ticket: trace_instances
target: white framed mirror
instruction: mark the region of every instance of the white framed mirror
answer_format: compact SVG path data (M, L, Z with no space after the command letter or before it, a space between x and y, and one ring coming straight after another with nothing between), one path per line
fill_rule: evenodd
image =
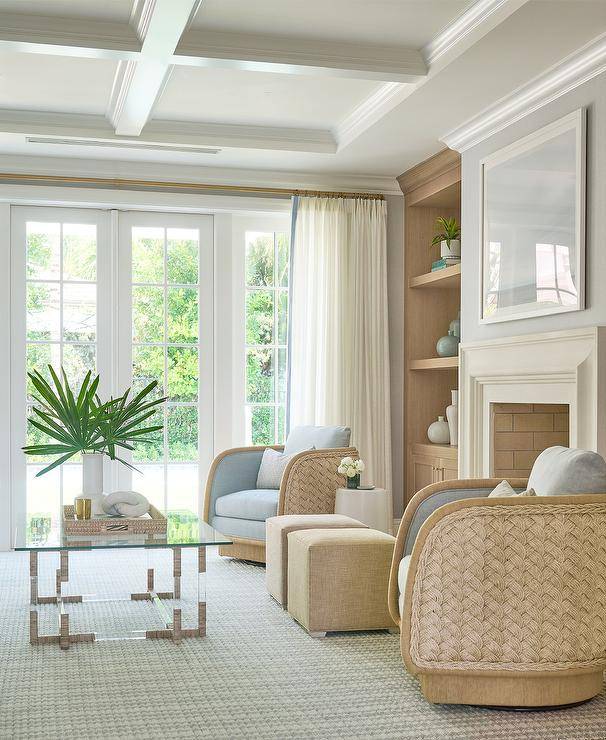
M584 309L586 120L586 109L580 109L481 160L481 241L482 245L480 323L491 323Z

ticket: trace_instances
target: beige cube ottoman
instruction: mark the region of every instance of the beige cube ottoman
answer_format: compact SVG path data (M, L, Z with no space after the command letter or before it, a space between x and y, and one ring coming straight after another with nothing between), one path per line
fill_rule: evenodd
M287 588L288 558L287 537L291 532L303 529L344 528L367 528L365 524L345 515L331 514L311 515L286 515L273 517L266 520L266 581L267 589L271 596L286 609L287 603Z
M323 636L330 631L397 629L388 610L388 584L395 537L376 530L358 529L313 529L294 531L288 535L288 611L312 636Z

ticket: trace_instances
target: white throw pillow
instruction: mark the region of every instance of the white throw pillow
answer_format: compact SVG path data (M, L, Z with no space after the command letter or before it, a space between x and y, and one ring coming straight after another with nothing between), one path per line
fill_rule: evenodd
M290 461L295 455L286 455L274 449L268 448L264 451L258 474L257 481L257 489L279 489L284 471Z
M521 492L516 492L514 488L510 485L508 481L502 480L493 490L488 497L505 497L528 496L536 496L535 490L531 488Z

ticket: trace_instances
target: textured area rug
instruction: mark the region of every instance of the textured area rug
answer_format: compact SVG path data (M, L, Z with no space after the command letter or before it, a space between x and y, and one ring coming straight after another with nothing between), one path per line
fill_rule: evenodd
M75 645L63 653L56 645L31 647L27 639L28 559L23 555L0 553L0 738L56 738L390 738L534 740L606 739L606 699L604 693L585 705L561 711L520 713L465 707L432 706L422 699L416 680L406 674L399 653L399 637L385 633L336 634L320 640L311 638L265 593L263 567L208 555L208 637L186 640L178 647L167 641L111 641ZM141 589L146 563L143 552L82 553L72 557L70 585L87 587L95 591ZM110 634L124 616L112 606L99 604L93 617ZM52 587L50 574L45 586Z

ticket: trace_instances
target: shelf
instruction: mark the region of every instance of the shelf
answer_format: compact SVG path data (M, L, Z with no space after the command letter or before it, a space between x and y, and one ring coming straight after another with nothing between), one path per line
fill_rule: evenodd
M409 283L409 288L419 288L423 287L432 288L460 288L461 272L461 265L457 264L450 267L443 268L439 270L410 278Z
M453 357L440 357L424 359L412 360L409 365L409 370L435 370L457 368L459 367L459 359L457 355Z
M418 454L433 455L438 455L442 457L446 457L452 459L457 459L458 455L458 447L449 445L442 445L425 442L423 443L413 443L412 447L414 453Z

